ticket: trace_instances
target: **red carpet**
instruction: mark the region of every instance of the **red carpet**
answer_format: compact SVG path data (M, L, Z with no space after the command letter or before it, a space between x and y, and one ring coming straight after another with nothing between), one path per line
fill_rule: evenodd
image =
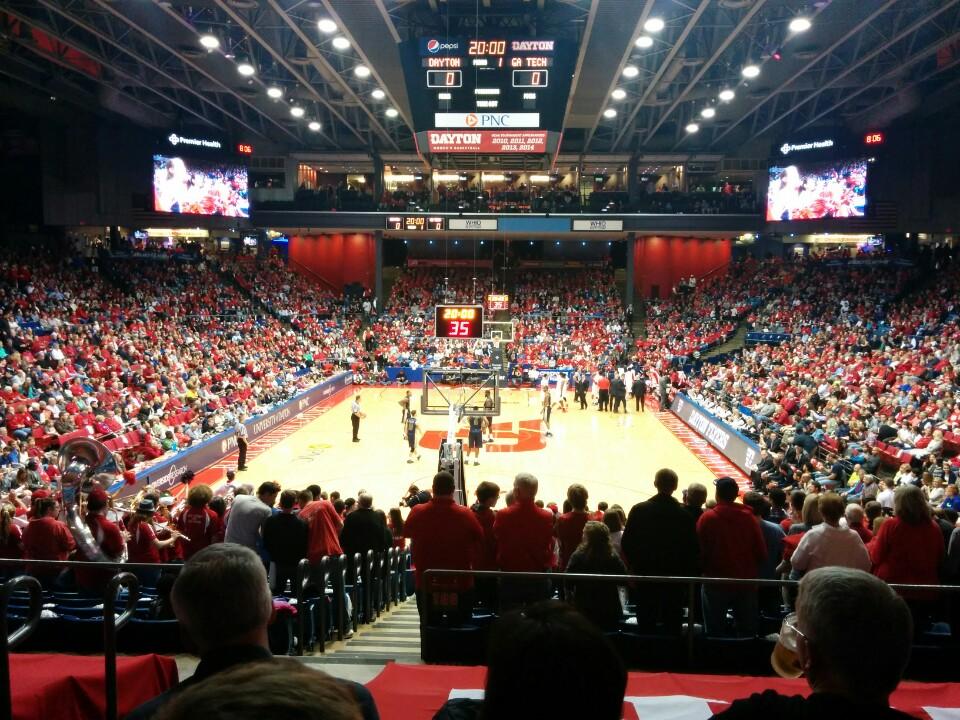
M105 717L104 662L103 657L47 654L10 654L13 720L36 720L40 718L62 720L86 720ZM120 657L117 664L119 713L121 718L139 705L178 683L178 671L173 658L156 655L145 655L133 657Z
M657 674L630 672L628 682L623 717L627 720L705 720L714 712L724 709L730 701L767 689L773 689L785 694L805 694L809 691L805 681L736 676L707 676L661 673ZM374 695L382 720L429 720L454 690L483 690L485 667L414 666L391 664L366 686ZM935 720L960 717L960 684L929 684L908 682L902 684L893 696L891 704L896 708L920 718Z

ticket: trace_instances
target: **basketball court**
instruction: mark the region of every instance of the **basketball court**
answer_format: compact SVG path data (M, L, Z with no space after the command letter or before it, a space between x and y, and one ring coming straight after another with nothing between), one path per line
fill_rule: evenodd
M588 487L591 509L601 500L628 508L653 494L653 476L658 469L669 466L679 474L681 489L694 481L710 485L718 473L715 465L713 471L658 420L658 413L648 407L647 412L622 414L602 413L591 407L583 411L572 406L573 392L567 392L568 412L553 411L551 422L552 437L547 437L540 416L540 394L532 389L500 389L501 414L494 418L494 443L485 443L476 467L472 456L465 463L465 485L470 498L479 481L495 481L504 492L510 488L516 472L532 472L540 481L539 499L561 503L569 485L578 481ZM286 488L300 489L311 483L355 497L360 488L372 493L379 508L395 507L410 484L428 487L438 467L439 446L447 434L448 417L417 414L424 432L417 441L421 460L407 464L408 448L401 423L403 389L361 386L361 405L366 416L361 423L358 443L351 442L350 406L353 393L345 392L338 403L306 424L289 423L278 431L284 436L261 450L252 446L247 472L238 474L238 481L256 484L273 479ZM467 442L467 418L459 424L458 436ZM414 407L419 408L421 389L413 388ZM229 459L222 466L231 467Z

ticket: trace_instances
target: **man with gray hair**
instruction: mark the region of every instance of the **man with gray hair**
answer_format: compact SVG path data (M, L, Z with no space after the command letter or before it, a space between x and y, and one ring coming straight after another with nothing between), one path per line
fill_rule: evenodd
M268 627L274 610L265 569L259 557L252 550L233 543L222 543L205 547L185 563L172 588L171 597L172 607L185 634L201 659L193 675L175 687L142 705L127 716L127 720L146 720L159 714L165 704L185 688L193 686L216 674L240 665L274 660L268 643ZM378 714L372 697L364 686L343 681L361 706L365 720L376 720Z
M513 489L514 503L497 513L493 527L497 548L497 561L501 570L516 572L544 572L549 570L553 563L554 517L552 512L536 506L535 501L538 488L538 479L530 473L518 473L515 478ZM509 583L505 580L501 585L501 607L538 601L549 597L549 582L533 581L529 582L515 581Z
M795 621L789 616L781 629L781 644L788 633L796 647L796 667L805 674L812 691L809 697L785 696L770 690L733 702L729 709L714 716L725 720L825 718L870 718L874 720L906 719L910 716L889 707L889 698L899 683L909 658L913 633L911 614L905 602L883 581L861 570L832 566L809 571L800 582ZM864 652L865 647L876 648L876 652Z

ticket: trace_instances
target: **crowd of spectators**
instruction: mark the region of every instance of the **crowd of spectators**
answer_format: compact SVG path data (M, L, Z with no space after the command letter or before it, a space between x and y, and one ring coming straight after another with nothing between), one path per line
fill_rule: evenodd
M38 251L29 266L7 261L0 268L3 314L0 366L0 465L18 468L33 460L40 472L56 475L55 451L63 439L83 435L100 439L111 447L123 435L128 440L117 444L118 459L127 469L173 452L233 425L239 417L258 414L332 373L337 356L348 356L341 338L354 336L356 327L339 312L298 332L283 321L284 299L279 290L271 307L260 308L248 293L232 283L208 263L121 260L98 272ZM294 277L270 265L268 288Z

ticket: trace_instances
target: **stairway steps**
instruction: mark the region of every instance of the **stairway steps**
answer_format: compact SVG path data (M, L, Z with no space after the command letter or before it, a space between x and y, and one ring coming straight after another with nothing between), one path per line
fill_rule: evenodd
M400 662L414 664L421 664L420 651L421 645L419 616L414 598L409 598L371 624L361 626L353 637L341 643L333 643L322 656L314 656L313 662L345 664L356 663L366 665L391 662Z

